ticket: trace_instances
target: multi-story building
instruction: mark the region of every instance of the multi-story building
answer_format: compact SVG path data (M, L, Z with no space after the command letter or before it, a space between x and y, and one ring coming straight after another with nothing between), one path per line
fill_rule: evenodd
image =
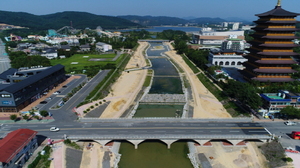
M241 39L233 38L228 38L230 39L225 39L227 40L223 41L221 48L223 50L227 49L231 49L235 51L243 51L245 48L246 41Z
M0 112L17 112L25 107L43 96L45 92L52 89L62 82L66 80L64 66L59 64L51 67L42 67L40 66L28 68L23 68L17 69L11 68L1 74L0 75Z
M18 129L7 134L4 138L0 140L0 168L21 168L24 164L29 158L36 149L38 146L37 139L36 134L37 136L37 132L29 129Z
M211 49L208 58L209 63L215 65L223 67L230 67L241 68L243 67L242 63L248 60L243 57L244 56L244 52L242 51L235 51L231 49L220 50L218 49Z
M264 93L260 94L263 100L263 109L265 109L264 114L261 114L264 116L270 113L270 114L274 113L278 113L282 110L281 109L287 106L292 106L298 108L300 108L300 93L294 93L289 91L283 90L279 90L279 92L277 93Z
M294 18L300 14L283 10L279 0L277 5L274 9L264 13L255 15L260 18L254 22L258 25L252 29L256 32L251 36L255 39L248 43L252 45L249 50L250 53L245 57L249 60L244 63L245 68L242 72L245 79L249 81L254 80L262 82L286 82L293 81L291 75L296 71L292 69L291 64L298 64L292 57L300 54L293 52L293 48L298 46L291 41L296 38L294 32L297 30L295 25L298 21Z
M193 33L192 38L194 44L209 45L218 45L220 46L224 40L225 40L232 36L236 36L237 40L238 39L244 40L244 31L214 31L210 28L201 28L199 32L200 33Z

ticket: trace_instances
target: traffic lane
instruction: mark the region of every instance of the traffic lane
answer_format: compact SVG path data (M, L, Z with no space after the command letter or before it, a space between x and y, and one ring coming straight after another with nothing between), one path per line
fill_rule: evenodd
M174 122L170 123L170 122L165 123L159 122L136 122L138 123L132 122L132 123L128 121L126 122L106 122L100 123L102 122L94 123L89 123L99 127L108 126L113 126L140 127L211 127L209 128L218 127L259 127L257 128L263 127L258 123L235 123L231 122L223 123L212 123L214 124L207 122L192 123L188 122Z
M128 134L128 133L137 135L152 134L162 133L165 134L172 134L193 135L197 134L206 135L239 135L270 135L263 129L249 129L247 128L244 132L245 128L240 129L232 128L225 129L223 128L214 129L206 128L180 128L182 127L162 128L121 128L117 127L113 128L82 128L84 127L76 128L68 128L64 127L66 128L61 128L60 132L65 133L88 134L92 134L92 133L96 134L109 135L124 135ZM50 127L48 128L49 127L42 129L39 128L34 130L40 132L38 133L48 132Z

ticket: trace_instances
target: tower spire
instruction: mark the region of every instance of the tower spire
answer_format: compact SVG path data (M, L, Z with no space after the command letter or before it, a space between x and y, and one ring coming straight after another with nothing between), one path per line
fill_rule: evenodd
M277 5L277 6L281 6L281 0L278 0Z

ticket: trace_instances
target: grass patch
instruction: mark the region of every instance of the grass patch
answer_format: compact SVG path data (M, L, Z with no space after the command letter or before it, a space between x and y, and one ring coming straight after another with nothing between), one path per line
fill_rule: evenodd
M152 69L151 71L149 70L148 69L148 73L146 77L145 81L143 85L145 87L149 87L150 86L153 73ZM149 72L150 72L150 73L149 74Z
M38 155L32 163L28 165L28 168L49 168L50 166L51 160L48 160L48 158L49 158L52 151L51 147L49 146L45 146L43 150L45 151L45 154L43 155L42 156L40 152L39 151Z
M72 140L67 139L65 141L64 139L64 144L68 146L78 150L82 150L82 149L77 143L73 142L70 141Z
M190 67L193 72L196 73L200 72L200 71L196 65L195 67L195 64L189 59L184 55L181 55L186 64Z
M76 54L68 58L60 59L54 59L50 60L51 64L54 65L60 64L64 65L66 70L68 71L71 69L85 69L90 66L101 65L105 65L108 63L114 63L116 62L111 60L117 55L115 54L104 54L100 55L92 54ZM88 61L91 59L106 59L102 61ZM77 62L78 62L78 64L70 64ZM83 57L85 56L90 56L88 57Z
M223 94L222 95L222 91L217 88L214 84L214 83L209 80L204 74L201 73L197 75L198 78L207 89L220 101L224 100L225 98Z

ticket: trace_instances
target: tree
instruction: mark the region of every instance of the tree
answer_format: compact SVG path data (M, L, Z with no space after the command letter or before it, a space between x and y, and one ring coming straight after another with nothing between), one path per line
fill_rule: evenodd
M40 115L44 117L46 117L50 114L45 110L41 110L43 111L40 111Z
M287 119L294 118L300 118L300 110L292 106L288 106L284 107L283 109L281 109L280 113L284 115L286 115Z
M27 121L28 121L29 117L28 115L23 115L22 118Z
M10 119L16 121L17 117L17 115L15 114L11 115L10 114Z

